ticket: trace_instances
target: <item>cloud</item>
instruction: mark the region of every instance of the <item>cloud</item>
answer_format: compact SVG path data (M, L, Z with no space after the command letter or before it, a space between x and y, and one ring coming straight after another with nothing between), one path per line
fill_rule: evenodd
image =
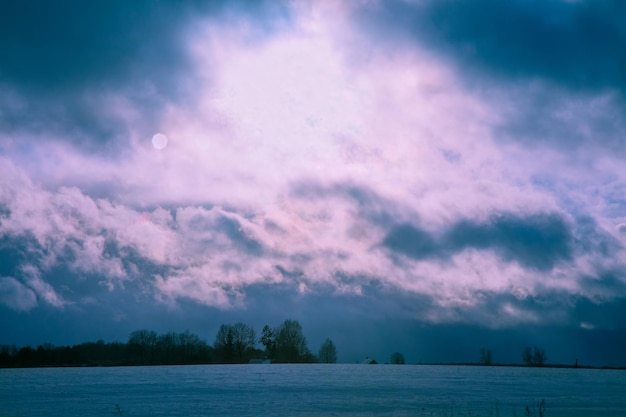
M430 257L434 255L438 249L435 240L427 233L409 224L403 224L393 228L383 241L383 245L393 250L404 254L412 258L421 259Z
M68 87L72 89L89 87L104 79L112 83L125 78L124 73L131 70L131 63L142 65L147 69L162 71L163 67L153 69L152 64L161 61L176 65L181 61L175 41L175 31L179 30L178 21L185 12L171 4L163 3L155 7L148 2L140 1L129 5L119 1L90 6L78 1L69 0L59 3L55 8L42 1L29 1L5 6L2 19L3 49L12 57L3 68L2 73L4 79L23 88L48 89L66 91Z
M478 323L492 328L526 323L571 323L572 297L603 303L625 297L624 185L626 181L620 152L623 118L617 108L621 85L606 63L603 81L586 85L557 63L550 67L529 47L535 36L520 32L521 39L507 52L489 49L489 40L505 20L517 14L531 27L553 28L538 6L493 6L503 21L476 26L484 17L475 5L443 2L357 4L293 2L277 7L263 3L258 18L242 4L216 9L197 4L170 14L170 3L127 5L115 2L103 7L104 18L78 48L76 57L86 59L67 71L68 84L59 76L75 57L67 54L29 90L27 81L37 74L17 69L49 58L29 54L0 74L1 105L10 110L3 121L15 127L0 134L0 257L18 254L12 264L2 264L3 294L21 294L23 309L34 307L25 293L54 308L87 308L116 298L137 299L171 310L194 303L228 312L243 311L259 302L260 294L275 293L289 300L340 299L354 309L369 309L433 323ZM396 32L378 36L367 31L362 17L372 10L382 10L375 23L383 26L403 12ZM59 19L68 24L49 40L52 50L62 48L80 19L64 13ZM554 2L547 8L571 10L562 18L567 32L579 33L569 22L584 8ZM477 55L455 57L459 34L465 34ZM169 137L167 147L157 151L150 141L157 131ZM59 89L60 110L49 106L46 94ZM97 61L111 55L117 41L125 45L102 69ZM116 133L115 145L107 146L101 126ZM41 43L48 20L29 42ZM168 26L153 39L146 35L162 25ZM520 74L506 72L521 58ZM104 45L92 57L90 50L101 41ZM441 33L432 26L438 21L446 23ZM430 23L412 30L422 18ZM76 17L88 13L77 5ZM575 326L592 319L580 316ZM476 18L465 21L461 10ZM30 120L40 125L35 135ZM613 93L602 86L617 85Z
M494 215L488 224L473 224L469 222L461 222L453 227L446 237L447 245L453 250L458 250L466 247L483 248L492 248L501 254L504 259L518 261L526 267L535 268L539 270L548 270L554 267L557 262L571 260L573 251L572 244L573 237L569 226L561 216L553 214L534 214L524 218L505 213L500 215Z
M474 95L494 104L495 138L500 141L512 141L527 147L538 147L545 153L545 145L558 148L561 157L570 158L572 166L589 166L590 153L624 155L624 97L626 82L624 74L626 37L620 27L619 16L624 7L620 2L516 1L505 3L489 0L470 2L438 1L371 2L354 12L354 22L366 29L377 47L400 51L423 49L447 63L450 68L455 68L460 80Z
M40 277L38 269L30 265L24 265L22 268L25 281L30 288L37 294L37 298L55 307L62 308L67 302L61 298L50 284L46 282Z
M393 40L410 39L426 47L449 56L468 72L481 72L491 77L501 77L505 79L544 79L572 90L616 90L623 94L626 84L624 73L626 36L621 29L620 17L624 11L624 4L616 0L598 2L588 1L577 2L559 1L516 1L504 3L493 0L482 0L470 2L440 1L400 1L372 2L370 7L360 10L362 19L370 24L369 28L379 27L374 36L395 36Z
M547 291L577 295L581 290L589 297L619 296L621 278L617 275L611 283L602 271L611 265L610 259L622 246L604 235L590 222L579 230L558 215L538 213L523 217L510 213L493 215L485 222L460 220L434 232L422 230L407 223L395 224L392 220L408 209L395 201L382 198L370 190L346 185L329 188L301 185L294 189L286 205L274 212L250 216L217 207L188 206L170 210L162 209L140 210L83 195L79 190L62 188L53 193L31 185L17 173L4 184L14 186L2 200L8 214L1 223L4 236L32 236L26 250L37 265L21 269L22 274L42 299L59 308L67 303L39 276L60 267L68 268L76 281L63 281L66 294L77 302L82 273L108 291L122 291L140 282L139 291L166 304L186 299L225 309L241 308L250 302L249 290L256 285L276 286L285 285L297 291L327 292L339 297L377 293L386 288L426 297L422 308L410 308L411 314L433 322L475 320L497 326L536 319L535 309L524 305L525 300L534 299ZM499 312L500 322L493 322L487 318L485 311ZM586 256L594 262L581 269ZM556 313L542 318L563 319ZM393 252L407 256L398 259Z
M32 137L54 134L92 150L95 144L113 141L125 130L124 121L115 113L107 112L102 105L112 95L107 91L125 89L128 97L154 107L162 105L162 96L174 97L175 85L168 85L165 75L168 67L172 74L184 66L184 56L177 44L175 33L183 14L165 3L154 9L148 2L139 2L129 5L116 1L91 7L81 2L68 0L51 7L47 2L29 1L4 7L0 25L0 44L6 55L6 63L0 72L0 88L3 93L1 124L7 133L28 133Z
M129 138L136 134L148 134L171 105L185 106L192 103L196 79L193 75L192 58L185 43L188 32L194 30L196 20L203 18L232 22L246 20L257 12L268 22L266 29L255 32L259 36L272 29L271 21L281 15L281 6L265 7L260 1L257 7L246 8L238 2L196 1L180 4L169 1L157 3L141 0L131 3L115 0L93 6L74 0L62 0L53 7L45 1L30 0L17 4L6 5L0 18L0 48L4 51L5 63L0 70L0 124L5 132L26 137L30 140L49 141L51 137L91 152L117 152L127 144Z
M37 298L33 290L24 285L17 280L11 277L0 277L0 303L16 311L28 311L37 306Z

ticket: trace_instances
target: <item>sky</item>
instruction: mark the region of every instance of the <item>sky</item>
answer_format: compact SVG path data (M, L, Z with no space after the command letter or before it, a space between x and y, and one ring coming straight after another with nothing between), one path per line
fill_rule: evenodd
M99 339L125 341L132 330L194 331L211 344L220 324L244 321L259 331L288 319L299 319L314 353L327 336L336 342L340 362L354 362L371 355L383 363L393 351L401 351L410 363L478 361L480 347L491 348L494 362L519 363L524 346L544 347L549 362L626 366L626 31L623 24L626 3L615 0L450 0L134 1L28 0L0 5L0 343L23 345L48 342L61 345Z

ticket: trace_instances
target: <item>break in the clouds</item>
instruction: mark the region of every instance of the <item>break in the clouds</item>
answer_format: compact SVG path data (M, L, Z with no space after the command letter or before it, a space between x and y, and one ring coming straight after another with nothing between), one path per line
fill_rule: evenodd
M471 1L397 1L363 2L187 2L109 2L98 4L29 1L3 6L0 15L0 304L17 314L51 308L73 315L109 305L113 320L132 320L125 299L135 299L152 309L168 311L190 305L207 306L230 315L258 307L326 299L345 305L338 314L383 315L417 323L479 326L499 329L522 325L560 325L584 329L615 329L623 325L613 316L626 297L626 189L625 150L626 38L619 19L624 7L618 1Z

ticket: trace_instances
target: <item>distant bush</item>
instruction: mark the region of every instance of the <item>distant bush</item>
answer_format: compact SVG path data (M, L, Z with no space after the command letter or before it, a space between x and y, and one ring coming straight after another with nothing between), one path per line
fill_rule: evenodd
M391 355L390 360L390 364L405 364L405 359L403 354L399 352L395 352Z

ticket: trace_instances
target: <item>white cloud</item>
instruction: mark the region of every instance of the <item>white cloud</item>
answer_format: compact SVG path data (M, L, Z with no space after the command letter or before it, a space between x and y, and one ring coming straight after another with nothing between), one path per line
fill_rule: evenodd
M39 269L29 264L26 264L21 266L21 272L24 278L25 284L33 290L37 295L38 299L42 300L51 305L60 308L66 305L67 301L62 298L49 283L45 281L41 278Z

